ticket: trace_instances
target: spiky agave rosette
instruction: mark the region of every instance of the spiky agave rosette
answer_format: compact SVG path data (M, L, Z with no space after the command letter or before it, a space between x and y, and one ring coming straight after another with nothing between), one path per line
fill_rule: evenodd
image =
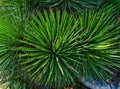
M91 76L91 80L96 80L98 79L103 81L104 80L108 78L110 78L110 74L113 74L115 70L116 72L118 67L119 69L120 67L120 58L119 54L120 50L119 51L120 45L119 47L120 41L119 43L120 37L120 29L119 24L116 19L111 13L109 16L109 14L105 12L100 12L92 11L94 12L87 11L82 14L81 14L79 19L80 25L80 26L84 28L81 31L80 37L81 43L82 44L86 45L83 47L86 49L79 53L83 54L82 57L86 60L84 60L80 63L82 63L81 69L82 67L82 74L86 79L90 79ZM110 10L106 11L108 12Z
M24 72L22 73L26 75L25 78L30 81L37 85L43 86L54 87L58 88L61 87L61 88L68 85L72 84L76 81L73 79L79 77L80 71L78 71L80 68L80 62L79 55L76 51L76 49L78 49L79 44L78 46L79 40L78 41L79 35L79 33L81 28L78 28L78 22L74 17L73 15L68 14L65 12L61 13L60 11L56 11L56 13L54 13L51 9L50 13L44 12L44 16L40 13L38 13L38 17L34 17L33 21L30 22L30 24L23 34L23 39L20 39L18 43L23 44L17 49L23 53L19 54L20 59L19 62L21 66L21 68Z

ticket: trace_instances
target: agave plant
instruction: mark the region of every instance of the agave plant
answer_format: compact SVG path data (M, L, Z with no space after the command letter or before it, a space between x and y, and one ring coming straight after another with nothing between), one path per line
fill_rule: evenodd
M3 79L1 82L1 83L4 82L3 80L7 79L8 79L8 76L13 75L15 73L16 65L15 61L13 60L16 60L16 56L15 58L17 52L15 50L15 46L17 45L16 40L18 37L18 30L14 25L16 24L13 24L8 21L2 20L1 18L0 25L0 66L1 70L0 71L1 71L0 75L1 73L0 80L1 78Z
M76 50L78 47L78 45L79 41L77 40L79 36L79 32L81 28L78 28L78 22L73 16L66 13L65 12L61 13L60 11L56 11L56 13L53 13L53 11L50 11L50 13L47 13L45 10L44 15L43 15L39 13L37 17L34 17L33 21L29 22L31 23L28 27L23 34L23 39L21 39L20 38L19 43L22 44L21 46L17 48L19 51L23 51L19 54L20 60L19 58L19 62L21 66L22 71L24 71L25 78L33 83L33 84L41 86L55 87L57 88L66 86L72 84L76 83L75 82L74 78L78 78L80 71L78 72L81 62L80 64L80 59L78 58L79 54L77 54Z
M17 30L14 26L9 23L2 21L0 23L0 54L1 58L0 56L1 61L1 65L5 65L2 67L7 67L10 63L8 62L12 61L12 56L14 53L14 49L16 42L15 41L18 35Z
M25 28L24 27L24 25L22 25L21 24L22 21L22 24L25 24L25 21L22 15L21 14L21 10L18 9L20 8L15 8L1 7L0 10L0 80L1 84L2 84L6 83L4 84L11 89L23 89L23 86L26 84L22 84L24 83L24 80L23 82L21 78L20 80L21 75L20 77L21 71L19 71L19 67L17 62L16 60L18 51L16 50L16 46L18 46L18 45L17 41L20 36L20 35L22 31L21 29ZM18 86L22 88L17 88L15 87L19 87ZM21 84L21 86L19 85L17 84ZM11 10L13 11L10 11ZM22 83L21 82L22 81Z
M109 13L101 12L91 12L87 11L82 14L81 15L79 19L80 25L83 29L82 28L80 36L81 44L85 44L84 45L85 50L80 53L85 60L82 61L82 75L85 76L86 79L96 79L105 80L106 78L110 78L109 74L113 74L117 69L115 68L120 68L120 60L119 62L120 57L118 54L120 50L119 49L120 32L120 28L118 23L111 13L111 15L107 14ZM110 11L109 9L107 12Z

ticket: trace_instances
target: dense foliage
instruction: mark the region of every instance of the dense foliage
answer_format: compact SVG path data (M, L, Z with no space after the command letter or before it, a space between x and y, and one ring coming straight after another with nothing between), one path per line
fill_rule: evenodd
M78 59L79 53L78 55L76 51L78 48L77 44L78 46L79 41L77 42L76 42L79 37L79 29L81 28L77 28L78 24L78 23L74 18L73 16L66 13L65 12L61 13L58 10L55 15L51 10L49 15L47 12L44 12L44 18L39 12L38 16L40 17L34 17L34 19L32 20L23 34L23 39L21 40L17 40L23 45L17 48L17 49L21 51L23 51L19 54L20 60L19 62L22 67L22 69L28 79L29 80L38 85L51 86L60 87L68 85L72 83L74 83L74 78L78 77L79 73L77 70L77 65L79 69L80 69L78 65L81 64L80 61L80 59Z
M4 0L0 2L0 65L1 71L0 73L2 77L2 83L7 83L9 89L35 89L48 88L52 89L54 88L58 89L62 89L69 86L76 85L81 77L83 77L89 80L99 80L103 81L111 78L110 74L112 74L120 68L120 55L119 57L120 49L120 25L116 18L118 13L115 4L109 5L105 3L103 6L103 0L43 0ZM118 2L115 0L111 2ZM108 0L107 3L111 3Z
M34 10L38 9L36 10L40 9L39 10L52 8L55 9L65 10L69 12L73 12L73 13L82 11L88 9L98 9L101 5L103 2L103 0L13 0L11 1L7 0L3 0L5 5L10 6L8 5L16 6L20 6L18 5L22 6L26 5L29 10Z

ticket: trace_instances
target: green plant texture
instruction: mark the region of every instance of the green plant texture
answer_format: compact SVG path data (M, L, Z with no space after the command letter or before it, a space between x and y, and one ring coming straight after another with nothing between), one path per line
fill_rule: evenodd
M83 66L82 67L83 72L82 72L84 77L85 76L89 79L91 75L93 79L93 75L95 79L102 79L107 78L108 75L107 74L106 76L107 72L112 74L116 67L120 68L119 56L117 56L117 55L119 51L119 43L120 35L119 37L120 31L119 24L117 24L117 21L111 16L108 15L110 14L102 13L102 14L98 12L84 12L80 17L80 26L83 27L82 34L81 32L80 37L83 45L84 43L85 47L85 50L80 54L84 54L84 59L86 60L82 61Z
M40 89L44 88L53 89L64 89L65 87L77 85L78 81L82 76L89 81L96 80L104 81L105 80L111 78L110 74L112 74L120 68L120 55L119 57L120 49L120 23L116 19L117 14L115 6L111 5L103 5L98 11L98 8L101 2L97 2L97 0L89 0L91 1L83 0L64 0L66 1L60 0L44 0L46 1L38 0L19 0L21 1L14 0L10 1L6 0L3 0L0 9L0 68L1 68L0 72L0 76L2 76L2 80L1 83L7 83L9 89ZM77 16L73 13L77 13Z
M44 3L47 7L48 5L52 8L56 8L64 10L71 12L75 12L74 13L77 11L78 12L88 9L92 9L99 8L99 7L102 3L102 0L88 0L90 1L86 0L48 0L44 1Z
M66 10L64 11L75 13L83 11L87 9L100 9L98 8L102 5L103 1L104 0L33 0L35 1L31 0L13 0L11 1L7 0L3 0L5 6L19 6L23 7L25 5L29 11L42 10L44 9L49 10L49 8L57 9L62 10Z
M109 3L110 3L116 6L116 7L119 11L120 7L119 8L120 3L119 0L107 0L108 2Z

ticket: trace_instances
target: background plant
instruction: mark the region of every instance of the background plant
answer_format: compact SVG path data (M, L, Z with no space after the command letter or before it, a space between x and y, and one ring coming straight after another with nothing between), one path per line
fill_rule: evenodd
M120 3L119 0L107 0L107 2L114 5L114 7L115 5L117 9L120 13L120 6L119 8Z
M89 0L47 0L45 1L44 2L45 6L50 6L52 8L57 8L63 10L65 10L69 12L75 12L73 13L78 12L88 9L94 9L99 8L103 1L101 0L93 0L95 1L91 0L87 1Z
M86 59L82 61L82 72L84 77L85 75L86 79L90 79L91 75L93 79L105 80L106 78L110 78L109 74L112 74L117 70L115 69L120 67L119 61L118 61L120 56L118 55L119 51L119 42L120 36L119 38L120 30L119 25L117 21L111 14L111 17L108 13L110 12L104 13L106 12L90 12L88 11L80 15L80 26L83 27L83 30L81 31L80 38L82 44L84 44L85 48L83 52L79 53L82 55L83 54L82 58Z
M11 22L13 21L9 21L10 19L8 21L1 19L0 26L0 66L2 73L1 71L2 77L3 79L7 79L9 75L10 76L12 75L16 72L18 72L14 70L16 70L16 64L15 62L16 58L16 54L17 52L15 50L16 44L17 46L16 40L18 37L18 32L19 34L17 27L16 28L17 24L16 25ZM2 82L4 82L3 80Z
M3 0L4 5L7 6L13 6L11 7L21 6L22 9L24 6L28 9L26 10L32 11L36 11L34 10L41 11L44 9L49 10L49 8L57 9L62 10L66 10L64 11L75 13L83 11L87 9L99 9L99 7L103 4L103 0L88 0L90 1L86 0L33 0L35 1L31 0L13 0L11 1L7 0Z

